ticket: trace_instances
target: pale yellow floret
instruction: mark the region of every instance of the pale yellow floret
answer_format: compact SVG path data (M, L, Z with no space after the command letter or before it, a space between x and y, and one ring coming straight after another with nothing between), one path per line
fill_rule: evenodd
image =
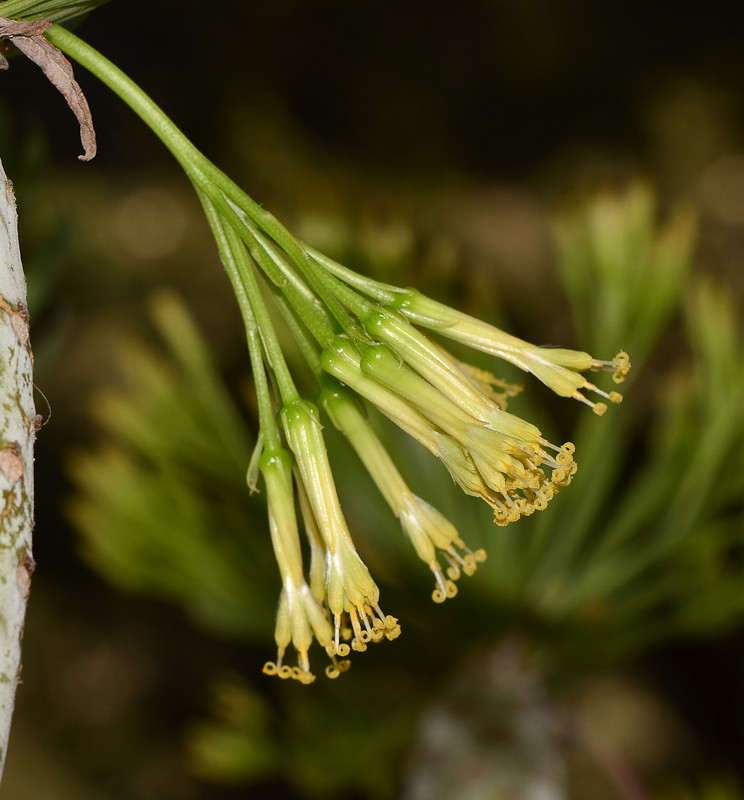
M408 536L420 558L429 565L436 574L437 549L461 561L466 574L473 574L476 562L471 551L467 549L460 539L456 529L441 513L411 492L386 450L346 388L335 385L326 387L321 394L322 404L338 429L346 435L396 516L400 519L404 531ZM466 561L462 561L452 545L461 546L466 552ZM449 596L453 596L453 591L450 587Z
M398 393L461 447L462 452L441 436L438 453L455 479L467 493L479 495L492 506L497 524L507 524L542 507L553 495L555 486L540 467L544 464L552 468L560 468L568 457L565 453L554 459L546 454L538 445L543 440L538 429L499 409L484 398L481 406L482 418L474 418L399 360L386 344L366 348L359 361L362 372L390 390ZM532 503L532 495L524 495L525 491L536 494L537 506ZM540 487L550 484L552 489L540 492Z
M364 616L367 607L380 617L377 622L384 630L384 635L390 639L399 635L400 629L393 617L384 617L379 609L379 590L355 548L339 503L320 427L314 407L299 401L282 408L281 417L287 439L295 455L299 472L326 549L326 601L335 622L335 635L326 648L330 656L343 655L338 639L341 614Z
M496 431L528 440L538 439L540 432L536 427L504 411L502 404L492 398L490 389L483 390L481 384L464 371L448 352L398 316L382 310L377 310L369 315L365 322L370 333L379 337L387 345L365 348L360 364L362 371L375 378L389 388L391 380L395 382L396 390L438 424L448 430L442 419L452 421L455 408L461 413L454 415L458 419L468 418L479 421ZM394 376L395 358L399 368L405 362L413 369L400 369L398 374ZM439 395L449 402L442 402Z
M332 641L333 631L322 607L305 580L295 512L292 482L291 459L287 451L280 450L262 455L260 468L266 483L271 540L282 579L282 589L276 618L275 639L278 649L277 663L269 662L264 666L264 673L277 675L282 678L293 678L305 683L313 682L314 677L310 671L308 652L314 637L324 649ZM282 664L285 653L290 644L297 653L298 667L291 667Z
M492 507L497 524L505 524L543 508L559 487L568 485L576 466L564 463L570 457L544 439L536 427L489 403L489 423L473 418L412 371L387 347L368 348L364 358L349 341L339 337L320 356L324 369L373 403L389 418L425 446L444 463L454 480L466 494L482 498ZM545 447L558 451L555 458L545 451ZM381 357L366 359L369 351ZM550 478L546 477L545 469L553 470ZM370 374L362 371L363 365Z
M560 348L537 347L481 321L443 305L412 290L409 294L397 296L393 305L408 318L424 327L433 329L445 336L513 363L521 369L532 373L559 395L587 402L579 390L592 386L579 373L589 370L604 370L613 372L613 379L617 384L623 381L631 366L627 354L621 351L610 363L594 359L588 353ZM595 408L595 413L602 414L604 410ZM595 404L607 410L604 404Z
M428 564L435 577L436 587L432 596L435 602L442 602L448 597L454 597L458 589L453 582L460 577L460 566L466 575L471 576L475 573L478 564L486 560L486 551L480 548L475 553L468 548L460 537L456 528L436 509L414 494L409 492L403 500L399 515L402 525L419 557ZM438 557L442 556L449 565L447 572L449 580L445 580Z

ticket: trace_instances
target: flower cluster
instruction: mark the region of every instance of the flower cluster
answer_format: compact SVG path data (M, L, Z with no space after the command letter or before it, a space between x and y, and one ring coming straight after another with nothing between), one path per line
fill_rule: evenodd
M415 550L433 572L435 603L456 595L459 575L472 575L486 556L484 550L471 551L454 526L429 504L411 492L364 416L361 403L366 400L440 459L463 491L488 503L499 526L544 509L557 492L569 485L576 470L573 444L552 445L537 427L507 412L507 400L521 389L455 358L424 330L499 357L536 376L556 393L586 403L600 416L608 405L588 399L591 392L615 404L623 399L617 392L604 393L585 378L585 371L609 370L619 384L631 366L623 351L610 361L600 361L581 351L536 347L409 289L401 289L364 278L302 243L201 154L161 110L120 70L66 29L52 25L45 37L94 73L133 108L170 149L192 181L205 211L244 318L258 403L260 427L259 444L249 467L248 484L254 489L259 470L265 481L271 535L282 582L276 625L277 661L266 664L264 672L311 683L309 648L315 638L331 659L326 675L333 678L348 668L350 651L363 652L370 643L400 636L398 619L382 612L379 589L356 549L338 498L316 406L299 394L285 360L264 295L269 291L319 383L319 404L356 450ZM296 513L299 504L311 555L306 578ZM290 643L296 652L297 666L283 663Z
M472 575L487 556L483 548L472 552L449 519L411 491L364 415L365 400L442 460L455 482L468 494L482 498L492 508L495 524L503 526L545 508L559 490L569 485L577 469L571 442L556 446L545 439L538 428L507 411L507 402L523 388L507 384L485 371L456 359L439 343L420 329L425 328L507 359L538 376L557 393L589 403L598 415L606 410L604 403L590 401L580 390L597 392L614 403L623 400L617 392L606 394L587 381L582 371L610 369L616 382L622 382L631 364L623 352L607 363L575 351L537 348L409 290L392 289L354 275L303 247L309 262L299 264L274 242L258 233L247 243L255 264L269 277L269 288L319 383L318 405L351 443L418 555L432 570L434 581L432 598L437 604L455 596L460 575ZM381 610L379 588L359 555L341 509L327 455L317 406L283 390L277 377L276 403L283 442L293 457L297 494L311 555L309 587L302 576L300 547L293 545L297 563L290 581L280 553L274 498L276 493L264 467L272 531L283 581L276 631L279 659L264 668L267 673L309 682L308 639L312 633L333 661L326 671L331 678L348 668L350 651L363 652L370 642L395 639L400 633L398 621ZM297 537L289 482L285 480L283 504L293 511L283 514L286 539ZM299 668L282 667L283 653L291 640L297 652ZM264 337L262 360L275 372L280 354L269 354Z
M272 291L321 385L319 403L333 423L349 440L396 517L418 556L430 567L434 577L433 601L440 603L458 593L455 581L463 574L471 576L487 556L484 550L471 551L450 521L410 490L367 420L358 398L370 403L443 462L456 483L469 495L480 497L492 508L495 524L503 526L545 508L559 490L568 486L577 470L572 442L557 445L545 440L537 427L506 411L508 400L522 390L454 357L422 328L503 358L538 377L555 392L590 405L598 416L606 412L607 404L590 400L583 392L593 392L616 404L623 399L617 392L606 393L585 379L584 371L611 371L616 384L623 381L631 365L623 351L610 361L600 361L583 352L536 347L421 295L416 291L386 287L356 275L307 248L312 265L323 269L294 270L289 257L270 245L271 264L278 266ZM303 403L281 410L286 439L297 461L300 480L309 494L312 518L305 526L319 528L326 555L323 598L335 622L335 642L326 651L332 656L345 656L350 651L338 639L342 613L348 613L353 630L352 649L364 650L360 618L370 639L393 638L400 632L396 621L381 614L378 589L357 554L339 509L315 408Z

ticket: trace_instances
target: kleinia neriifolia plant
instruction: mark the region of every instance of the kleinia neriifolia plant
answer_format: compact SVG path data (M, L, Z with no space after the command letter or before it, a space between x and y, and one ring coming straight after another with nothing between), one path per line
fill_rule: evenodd
M536 426L508 412L507 403L520 389L452 356L434 336L452 340L503 359L538 378L558 395L579 400L600 416L623 396L602 390L585 378L587 372L608 372L621 384L631 366L625 352L603 361L584 352L538 347L409 289L383 284L359 275L303 243L200 153L153 101L111 62L67 29L45 22L20 28L13 22L45 17L54 21L93 6L94 2L10 0L1 7L13 20L6 20L5 36L35 36L88 69L122 98L159 136L187 173L201 201L244 319L259 411L260 437L248 470L248 486L255 490L259 472L266 488L271 539L282 582L275 628L277 660L266 664L263 672L310 683L315 679L308 654L315 638L331 660L325 674L333 679L349 668L350 651L364 652L370 643L396 639L402 632L397 618L388 614L376 582L358 552L341 507L327 453L318 407L349 440L396 517L415 552L433 573L433 601L440 603L456 595L459 576L473 574L486 557L485 549L472 550L450 521L411 491L365 417L364 402L369 403L440 459L462 491L489 504L496 525L504 526L544 509L555 495L570 484L577 469L573 443L550 443ZM264 296L270 293L320 386L317 405L300 395L281 348ZM297 516L299 506L312 560L306 573ZM288 659L290 644L297 658Z

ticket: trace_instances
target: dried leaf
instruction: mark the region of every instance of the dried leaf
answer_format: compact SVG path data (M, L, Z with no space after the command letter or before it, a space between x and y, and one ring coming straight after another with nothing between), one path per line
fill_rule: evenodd
M41 19L28 22L16 22L0 16L0 39L9 38L18 49L41 68L45 75L64 97L79 122L81 141L86 152L78 158L87 162L95 156L97 148L92 118L87 101L79 85L75 80L72 66L62 53L42 35L51 25L48 21ZM0 56L0 69L6 69L8 65L4 57Z

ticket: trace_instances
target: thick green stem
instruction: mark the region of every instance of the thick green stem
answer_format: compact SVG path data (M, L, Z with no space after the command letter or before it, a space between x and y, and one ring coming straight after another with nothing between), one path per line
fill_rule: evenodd
M325 374L322 369L319 350L307 332L295 310L282 293L280 289L271 283L269 287L276 304L295 340L303 356L318 380Z
M369 313L379 306L370 302L356 291L333 275L329 273L323 273L323 282L328 286L329 290L343 302L359 319L363 321Z
M252 256L267 276L273 285L280 289L286 296L314 337L324 347L338 333L330 325L325 315L320 315L311 305L306 295L291 281L284 276L282 271L272 258L270 253L263 249L255 237L252 237L245 242Z
M251 302L245 287L242 272L235 257L229 233L213 204L204 196L200 194L204 209L218 246L221 258L233 286L241 311L246 329L247 339L258 403L260 428L264 439L266 449L270 452L282 448L263 361L263 349L258 325Z
M253 266L243 243L234 229L228 225L224 230L256 319L259 334L270 366L276 379L282 402L287 404L300 399L289 370L254 271Z
M363 277L352 270L336 262L308 245L303 243L304 248L312 259L330 273L341 279L345 283L352 286L381 303L390 304L401 294L411 294L411 289L403 289L390 285L381 283L372 279Z

